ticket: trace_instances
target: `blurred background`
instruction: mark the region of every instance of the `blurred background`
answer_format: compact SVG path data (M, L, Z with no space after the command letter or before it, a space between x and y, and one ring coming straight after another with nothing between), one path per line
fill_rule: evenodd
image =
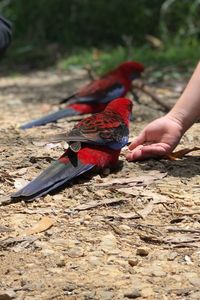
M0 0L0 10L3 15L12 21L14 30L12 44L2 62L4 66L12 68L19 67L23 70L53 66L64 69L72 65L80 65L91 64L100 73L126 59L132 59L141 61L146 65L157 65L162 66L178 64L187 67L193 65L199 60L200 41L200 0L194 0L105 0L8 0Z

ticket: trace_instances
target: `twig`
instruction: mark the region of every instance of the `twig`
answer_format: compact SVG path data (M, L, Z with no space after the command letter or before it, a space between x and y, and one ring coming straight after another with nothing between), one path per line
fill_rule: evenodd
M165 112L168 112L170 109L170 107L164 103L151 91L146 87L144 83L140 84L133 83L132 85L133 89L137 89L149 96L151 97L151 99L163 108Z
M179 228L171 227L166 229L168 230L166 231L171 232L181 232L196 233L200 233L200 228L199 230L197 229L191 229Z
M166 241L164 241L164 240L152 235L139 235L140 239L144 241L149 243L156 244L166 243Z
M91 65L85 65L84 69L87 71L88 76L91 81L93 81L97 79L98 78L92 69Z
M175 215L184 216L184 215L189 216L195 215L196 214L200 214L200 211L184 211L186 212L180 211L176 211L178 212L174 212Z
M108 225L113 229L116 234L120 235L124 234L123 233L119 228L108 221L104 220L103 221L104 223Z

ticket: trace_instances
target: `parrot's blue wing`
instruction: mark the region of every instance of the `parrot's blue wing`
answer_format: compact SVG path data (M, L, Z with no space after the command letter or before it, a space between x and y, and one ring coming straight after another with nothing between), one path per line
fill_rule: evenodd
M65 108L67 109L62 109L50 114L35 120L31 121L20 126L20 129L26 129L38 126L41 126L49 123L58 121L60 119L71 116L79 115L79 112L72 108Z

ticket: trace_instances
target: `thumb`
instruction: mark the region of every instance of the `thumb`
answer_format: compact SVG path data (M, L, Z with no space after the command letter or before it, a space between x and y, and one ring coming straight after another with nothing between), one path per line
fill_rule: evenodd
M129 150L132 150L136 148L137 146L142 145L143 145L143 144L146 140L145 135L145 131L143 130L131 143L129 147Z

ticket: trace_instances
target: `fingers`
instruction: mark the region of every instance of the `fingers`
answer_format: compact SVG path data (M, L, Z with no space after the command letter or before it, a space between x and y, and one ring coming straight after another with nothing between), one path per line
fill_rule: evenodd
M133 150L134 149L140 145L143 145L141 144L145 143L145 133L143 130L133 141L130 145L129 148L129 150Z
M157 144L155 144L143 146L136 147L134 150L126 155L126 159L129 161L142 160L152 157L159 157L167 155L170 151L170 149L169 145L161 143Z
M137 147L139 148L137 148L131 152L130 152L126 155L126 159L129 161L133 161L140 160L142 157L142 153L141 148Z

